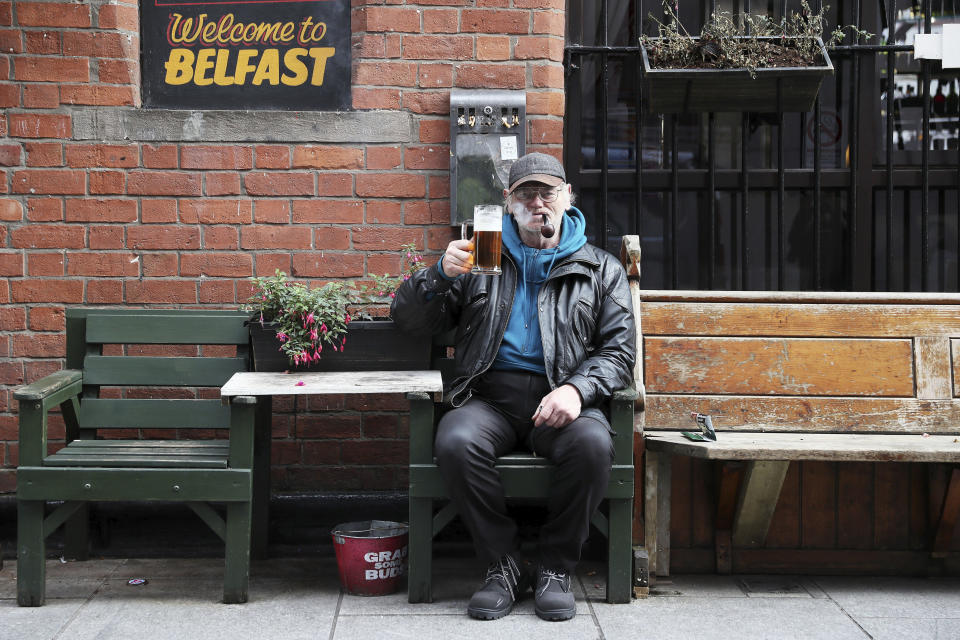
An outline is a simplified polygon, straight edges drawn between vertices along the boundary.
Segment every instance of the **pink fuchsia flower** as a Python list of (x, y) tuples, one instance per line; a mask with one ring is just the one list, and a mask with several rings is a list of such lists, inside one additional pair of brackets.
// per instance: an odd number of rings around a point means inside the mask
[(395, 298), (396, 296), (396, 294), (394, 293), (390, 293), (389, 296), (391, 298)]
[(313, 312), (310, 312), (306, 317), (306, 322), (311, 325), (314, 321), (314, 316)]
[(320, 330), (322, 333), (326, 333), (328, 330), (325, 324), (326, 323), (321, 323)]
[(314, 360), (320, 360), (321, 358), (319, 349), (316, 349), (313, 355), (314, 356)]
[(312, 328), (310, 332), (310, 337), (313, 341), (317, 340), (318, 336), (318, 334), (316, 328)]
[(288, 337), (285, 333), (281, 332), (278, 332), (277, 335), (278, 340), (282, 343), (286, 341)]
[(298, 381), (295, 386), (304, 386), (305, 384), (305, 382), (301, 380), (302, 381)]

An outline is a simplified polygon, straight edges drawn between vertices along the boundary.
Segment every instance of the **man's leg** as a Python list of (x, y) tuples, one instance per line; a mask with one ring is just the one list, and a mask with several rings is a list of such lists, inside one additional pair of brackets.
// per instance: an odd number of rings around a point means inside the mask
[(537, 615), (550, 620), (563, 620), (571, 618), (575, 613), (575, 603), (570, 587), (570, 577), (580, 558), (581, 547), (588, 537), (591, 517), (601, 501), (608, 482), (614, 453), (612, 440), (606, 420), (582, 416), (563, 428), (539, 427), (531, 435), (535, 451), (552, 461), (556, 468), (548, 503), (548, 519), (540, 531), (539, 545), (541, 569), (535, 590)]
[(514, 429), (500, 412), (485, 402), (472, 398), (464, 406), (447, 412), (440, 421), (435, 443), (435, 456), (448, 491), (461, 517), (471, 534), (479, 557), (484, 563), (488, 564), (515, 550), (517, 541), (517, 525), (507, 512), (505, 496), (498, 472), (493, 468), (496, 458), (515, 449), (517, 437)]
[(517, 526), (507, 513), (503, 488), (494, 465), (496, 458), (512, 450), (518, 439), (513, 428), (501, 413), (483, 401), (473, 399), (460, 408), (450, 411), (440, 420), (435, 446), (435, 454), (448, 491), (472, 537), (479, 556), (488, 566), (482, 585), (471, 598), (466, 612), (472, 617), (487, 620), (500, 618), (511, 612), (514, 603), (528, 583), (517, 553)]

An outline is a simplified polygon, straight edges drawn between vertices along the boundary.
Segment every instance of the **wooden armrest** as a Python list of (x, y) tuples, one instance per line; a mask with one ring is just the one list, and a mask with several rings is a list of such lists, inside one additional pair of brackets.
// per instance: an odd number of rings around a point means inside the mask
[(14, 393), (15, 399), (25, 401), (41, 401), (50, 397), (57, 393), (82, 380), (82, 371), (66, 369), (50, 374), (39, 380), (19, 388)]

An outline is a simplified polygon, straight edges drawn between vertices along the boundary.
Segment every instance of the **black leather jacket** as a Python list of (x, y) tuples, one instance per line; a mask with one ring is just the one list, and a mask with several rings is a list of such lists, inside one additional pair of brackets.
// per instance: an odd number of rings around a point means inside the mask
[[(631, 385), (636, 354), (635, 324), (626, 273), (619, 261), (611, 254), (587, 244), (555, 265), (538, 293), (539, 316), (546, 372), (551, 389), (570, 383), (580, 392), (584, 408), (602, 405), (615, 390)], [(398, 288), (390, 314), (401, 329), (413, 333), (439, 334), (456, 326), (454, 378), (446, 381), (446, 399), (458, 407), (469, 398), (471, 381), (490, 368), (499, 349), (513, 305), (518, 269), (507, 252), (503, 252), (501, 276), (466, 274), (452, 282), (441, 276), (437, 265), (418, 271)]]

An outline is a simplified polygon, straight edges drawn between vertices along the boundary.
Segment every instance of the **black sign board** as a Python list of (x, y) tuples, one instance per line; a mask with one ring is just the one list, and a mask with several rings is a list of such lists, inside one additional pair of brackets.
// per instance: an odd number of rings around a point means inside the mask
[(201, 2), (169, 0), (144, 0), (141, 5), (142, 69), (143, 104), (148, 107), (206, 109), (344, 110), (351, 107), (350, 74), (350, 0), (252, 0), (236, 2)]

